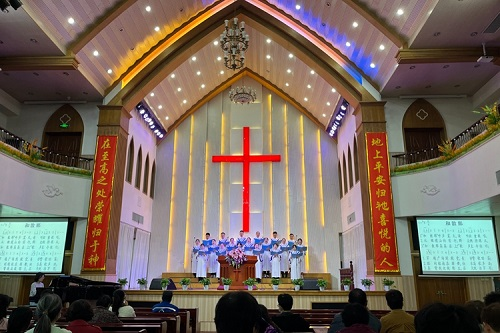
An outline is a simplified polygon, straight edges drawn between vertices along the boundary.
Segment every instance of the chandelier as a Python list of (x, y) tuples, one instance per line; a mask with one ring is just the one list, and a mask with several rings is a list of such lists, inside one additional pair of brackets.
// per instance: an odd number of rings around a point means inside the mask
[(231, 21), (225, 19), (225, 29), (220, 37), (220, 44), (224, 54), (225, 66), (229, 69), (237, 70), (244, 66), (245, 52), (247, 50), (249, 42), (249, 36), (245, 31), (244, 22), (242, 21), (238, 27), (238, 18), (234, 17)]
[(240, 87), (239, 86), (235, 88), (234, 88), (229, 91), (229, 97), (232, 102), (235, 103), (245, 104), (254, 103), (256, 99), (256, 92), (254, 88), (244, 86)]

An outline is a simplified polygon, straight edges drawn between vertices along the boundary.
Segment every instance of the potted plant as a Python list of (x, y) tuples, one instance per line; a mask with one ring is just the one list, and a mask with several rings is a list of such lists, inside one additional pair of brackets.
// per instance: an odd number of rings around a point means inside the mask
[(166, 289), (170, 282), (170, 279), (168, 278), (162, 278), (160, 283), (163, 290), (167, 290)]
[(304, 283), (303, 279), (292, 279), (291, 281), (294, 286), (295, 291), (299, 291), (301, 286), (305, 285), (304, 284)]
[(190, 285), (191, 281), (191, 279), (187, 278), (183, 278), (182, 280), (181, 278), (180, 284), (182, 288), (182, 290), (187, 290), (189, 285)]
[(351, 284), (352, 286), (352, 279), (350, 278), (345, 278), (341, 280), (341, 283), (343, 287), (344, 291), (349, 291), (350, 289)]
[(128, 282), (127, 278), (120, 278), (116, 281), (121, 285), (121, 287), (123, 290), (124, 288), (128, 283)]
[(281, 282), (279, 278), (271, 278), (271, 283), (273, 290), (278, 290), (280, 282)]
[(370, 279), (366, 278), (365, 279), (361, 279), (361, 283), (365, 288), (366, 291), (369, 291), (371, 286), (374, 284), (374, 281)]
[(387, 278), (384, 278), (382, 282), (383, 286), (385, 291), (389, 291), (394, 284), (396, 282)]
[(201, 279), (200, 282), (203, 286), (204, 291), (209, 289), (209, 285), (211, 284), (210, 278), (205, 277)]
[(232, 283), (232, 279), (228, 278), (221, 278), (224, 289), (225, 290), (227, 291)]
[(324, 291), (327, 285), (327, 281), (321, 278), (317, 280), (317, 286), (318, 286), (320, 291)]
[(140, 278), (138, 279), (137, 280), (138, 285), (139, 283), (140, 290), (145, 290), (147, 285), (147, 279), (145, 278)]
[(243, 284), (247, 286), (248, 290), (253, 290), (255, 285), (257, 284), (257, 280), (253, 278), (249, 278), (245, 280), (244, 279)]

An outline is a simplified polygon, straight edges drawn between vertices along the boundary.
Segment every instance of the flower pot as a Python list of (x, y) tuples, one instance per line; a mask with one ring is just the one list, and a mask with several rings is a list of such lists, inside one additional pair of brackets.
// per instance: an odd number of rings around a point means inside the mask
[(319, 287), (320, 292), (321, 291), (324, 291), (325, 289), (325, 287)]
[(227, 285), (223, 285), (223, 287), (225, 291), (229, 290), (229, 287), (231, 286)]
[(295, 291), (299, 291), (300, 289), (300, 285), (294, 285), (294, 289)]
[(247, 288), (250, 292), (251, 291), (253, 290), (253, 286), (247, 286)]
[(279, 289), (279, 285), (272, 285), (273, 290), (277, 291)]
[(384, 287), (384, 291), (389, 291), (391, 288), (391, 286), (386, 285), (382, 286)]
[(140, 290), (146, 290), (146, 285), (139, 285)]
[(167, 286), (162, 286), (162, 290), (166, 290), (167, 288)]
[(365, 291), (370, 291), (371, 286), (364, 286)]
[(203, 288), (205, 290), (209, 290), (209, 285), (204, 285)]
[(344, 292), (345, 291), (349, 291), (350, 287), (349, 285), (343, 285)]
[(182, 285), (182, 290), (188, 290), (188, 285)]

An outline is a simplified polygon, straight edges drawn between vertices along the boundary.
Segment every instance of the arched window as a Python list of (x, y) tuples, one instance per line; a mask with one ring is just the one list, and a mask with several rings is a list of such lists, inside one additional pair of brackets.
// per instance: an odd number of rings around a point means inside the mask
[(126, 181), (130, 183), (132, 182), (132, 178), (134, 161), (134, 143), (133, 138), (132, 138), (129, 144), (127, 160), (126, 175)]
[(142, 168), (142, 147), (140, 147), (138, 152), (136, 166), (136, 170), (135, 187), (139, 189), (140, 189), (141, 182)]
[(341, 164), (339, 159), (338, 164), (338, 183), (339, 187), (340, 197), (341, 199), (343, 196), (343, 192), (342, 179)]
[(344, 193), (345, 195), (348, 191), (347, 173), (348, 173), (346, 162), (345, 154), (343, 154), (343, 162), (342, 166), (343, 172), (342, 171), (343, 179), (343, 185)]
[(153, 161), (151, 174), (150, 191), (150, 197), (153, 198), (154, 198), (155, 184), (156, 168), (155, 161)]
[(355, 183), (359, 181), (359, 169), (358, 150), (356, 137), (354, 137), (353, 157), (354, 159), (354, 175)]
[(353, 168), (352, 157), (351, 153), (350, 146), (348, 146), (348, 172), (349, 188), (352, 188), (354, 184), (353, 181)]
[(149, 157), (148, 153), (146, 159), (145, 163), (144, 174), (143, 189), (143, 193), (146, 194), (148, 193), (149, 177)]

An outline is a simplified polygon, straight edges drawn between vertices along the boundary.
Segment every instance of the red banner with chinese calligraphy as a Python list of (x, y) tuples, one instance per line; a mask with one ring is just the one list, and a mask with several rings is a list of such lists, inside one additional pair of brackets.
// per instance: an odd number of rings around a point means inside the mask
[(399, 266), (395, 228), (394, 214), (391, 183), (387, 141), (387, 137), (385, 132), (374, 132), (372, 133), (366, 133), (366, 145), (369, 187), (370, 205), (372, 221), (375, 272), (400, 272)]
[(82, 270), (105, 270), (107, 243), (111, 206), (113, 179), (116, 154), (117, 136), (98, 136), (97, 142), (91, 194), (90, 199), (87, 229), (82, 268)]

